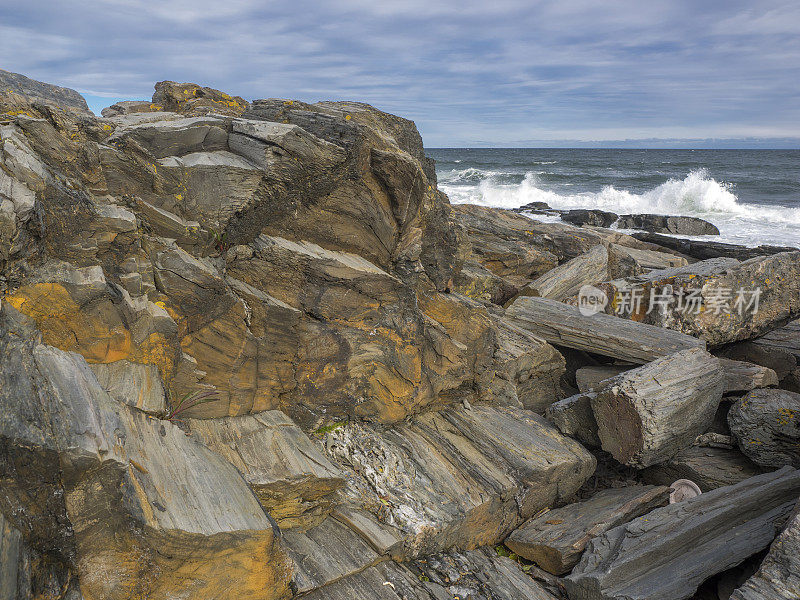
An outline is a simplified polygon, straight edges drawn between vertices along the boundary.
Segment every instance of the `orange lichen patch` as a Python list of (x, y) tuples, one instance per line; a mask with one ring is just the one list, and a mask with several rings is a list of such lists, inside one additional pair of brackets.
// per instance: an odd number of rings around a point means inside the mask
[(37, 283), (20, 289), (5, 299), (16, 309), (34, 319), (43, 336), (45, 343), (66, 351), (75, 351), (84, 356), (90, 363), (107, 363), (127, 358), (131, 352), (131, 336), (113, 305), (110, 301), (100, 302), (88, 308), (78, 305), (63, 286), (57, 283)]
[(143, 364), (151, 364), (158, 367), (164, 380), (168, 381), (172, 378), (174, 374), (178, 351), (177, 346), (162, 334), (157, 332), (149, 335), (148, 338), (138, 345), (131, 354), (130, 360)]
[(386, 423), (392, 423), (400, 421), (409, 414), (410, 404), (414, 396), (415, 386), (409, 381), (384, 365), (377, 363), (374, 368), (373, 374), (367, 379), (372, 395), (371, 402), (372, 406), (362, 405), (356, 412), (361, 412), (366, 409), (370, 413), (374, 412), (379, 421)]

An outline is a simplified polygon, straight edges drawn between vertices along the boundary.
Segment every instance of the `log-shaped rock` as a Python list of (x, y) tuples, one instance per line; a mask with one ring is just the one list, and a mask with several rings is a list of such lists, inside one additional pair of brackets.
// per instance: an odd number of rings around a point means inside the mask
[(746, 392), (758, 388), (777, 386), (779, 382), (776, 372), (770, 368), (743, 361), (720, 358), (720, 362), (725, 372), (725, 392)]
[(703, 433), (712, 422), (724, 389), (724, 372), (717, 358), (699, 348), (679, 352), (617, 376), (606, 381), (591, 401), (603, 449), (609, 452), (620, 462), (641, 468), (664, 462), (692, 443), (698, 434)]
[(664, 328), (647, 325), (601, 313), (586, 316), (576, 307), (544, 298), (522, 297), (515, 300), (506, 312), (506, 318), (518, 326), (551, 343), (613, 357), (641, 364), (688, 348), (705, 348), (704, 341)]
[(577, 563), (590, 540), (612, 528), (627, 522), (669, 502), (670, 488), (661, 486), (631, 486), (626, 488), (610, 489), (599, 492), (587, 501), (566, 505), (529, 520), (513, 532), (504, 542), (513, 552), (531, 561), (552, 574), (561, 575), (568, 573)]
[(772, 389), (752, 390), (732, 406), (728, 414), (728, 422), (731, 432), (743, 453), (755, 463), (765, 467), (777, 467), (785, 465), (800, 466), (800, 394), (784, 390)]
[(604, 245), (597, 245), (587, 252), (566, 262), (546, 272), (524, 287), (519, 294), (523, 296), (536, 296), (561, 301), (578, 293), (582, 286), (593, 284), (605, 280), (608, 275), (608, 252)]
[(571, 600), (682, 600), (691, 596), (702, 582), (713, 575), (736, 565), (769, 545), (788, 517), (800, 492), (800, 471), (786, 467), (781, 470), (752, 477), (736, 485), (716, 489), (685, 501), (657, 509), (624, 525), (619, 526), (592, 540), (577, 566), (564, 582)]

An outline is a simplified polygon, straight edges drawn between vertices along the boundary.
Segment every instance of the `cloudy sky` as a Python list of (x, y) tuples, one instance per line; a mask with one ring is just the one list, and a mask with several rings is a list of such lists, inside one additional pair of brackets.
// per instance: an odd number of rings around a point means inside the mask
[(613, 140), (633, 138), (800, 138), (800, 3), (796, 0), (609, 0), (480, 0), (345, 0), (328, 2), (231, 0), (188, 0), (148, 2), (142, 0), (18, 1), (0, 0), (0, 67), (80, 90), (96, 110), (119, 99), (150, 98), (154, 81), (169, 79), (201, 83), (249, 98), (357, 99), (416, 120), (427, 146), (530, 145), (550, 140)]

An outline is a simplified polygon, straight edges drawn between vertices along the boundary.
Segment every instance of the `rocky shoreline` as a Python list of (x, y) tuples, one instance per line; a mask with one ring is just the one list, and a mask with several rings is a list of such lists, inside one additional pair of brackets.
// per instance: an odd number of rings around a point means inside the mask
[[(95, 117), (77, 92), (0, 72), (0, 600), (186, 599), (583, 600), (762, 600), (794, 597), (798, 594), (800, 523), (800, 250), (784, 248), (747, 248), (662, 234), (714, 235), (714, 225), (689, 217), (571, 211), (558, 223), (536, 221), (537, 205), (510, 211), (451, 203), (437, 187), (435, 169), (412, 122), (360, 103), (245, 99), (190, 83), (159, 82), (151, 102), (120, 102)], [(645, 230), (632, 236), (610, 226)]]

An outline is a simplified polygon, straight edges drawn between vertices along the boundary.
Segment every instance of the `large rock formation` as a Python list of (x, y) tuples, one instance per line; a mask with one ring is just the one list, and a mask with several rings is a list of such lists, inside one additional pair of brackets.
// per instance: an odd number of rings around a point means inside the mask
[[(680, 324), (677, 331), (602, 314), (590, 315), (567, 303), (581, 285), (650, 275), (651, 269), (687, 268), (687, 256), (603, 227), (538, 222), (516, 212), (448, 204), (414, 123), (359, 103), (245, 99), (194, 83), (159, 82), (152, 101), (119, 102), (95, 118), (76, 92), (0, 72), (0, 600), (255, 598), (473, 600), (564, 597), (558, 579), (532, 565), (521, 565), (491, 549), (527, 520), (592, 508), (585, 524), (566, 533), (561, 566), (573, 563), (589, 538), (652, 507), (649, 497), (617, 506), (614, 490), (590, 499), (594, 491), (676, 472), (694, 473), (707, 489), (751, 474), (717, 472), (745, 460), (735, 449), (698, 469), (688, 445), (696, 433), (726, 433), (724, 406), (711, 422), (719, 393), (787, 382), (798, 361), (789, 349), (767, 351), (791, 359), (777, 376), (756, 360), (729, 364), (726, 382), (700, 334), (713, 344), (763, 334), (795, 314), (795, 254), (734, 265), (724, 275), (703, 264), (682, 272), (716, 282), (780, 282), (764, 296), (764, 314), (747, 322)], [(767, 543), (773, 521), (755, 514), (781, 499), (786, 487), (764, 480), (772, 496), (749, 491), (724, 506), (722, 541), (751, 529), (726, 517), (739, 513), (760, 524), (755, 541)], [(661, 461), (664, 471), (639, 473), (567, 437), (612, 449), (613, 417), (622, 415), (619, 429), (638, 450), (618, 457), (639, 467)], [(616, 390), (599, 381), (575, 397), (580, 367), (625, 368)], [(514, 296), (539, 277), (530, 292), (565, 300)]]
[(126, 599), (133, 597), (169, 598), (178, 595), (188, 598), (234, 598), (246, 593), (249, 597), (271, 599), (287, 597), (291, 571), (272, 520), (264, 512), (235, 467), (187, 436), (172, 423), (152, 419), (143, 413), (111, 398), (101, 386), (83, 358), (41, 343), (31, 320), (4, 303), (0, 311), (0, 408), (4, 416), (0, 426), (0, 480), (3, 488), (0, 509), (32, 546), (79, 575), (81, 592), (88, 598)]
[[(49, 344), (83, 354), (91, 362), (105, 364), (120, 360), (157, 367), (174, 402), (198, 389), (214, 391), (214, 400), (188, 409), (187, 415), (204, 418), (232, 416), (279, 408), (305, 423), (351, 415), (393, 423), (444, 398), (478, 400), (487, 396), (494, 366), (495, 336), (485, 308), (468, 299), (448, 293), (468, 252), (463, 230), (453, 219), (447, 199), (435, 188), (435, 175), (413, 123), (356, 103), (307, 104), (267, 99), (253, 103), (193, 84), (161, 82), (151, 104), (118, 106), (102, 120), (50, 104), (46, 114), (38, 111), (35, 97), (28, 98), (30, 116), (10, 114), (3, 128), (1, 259), (8, 263), (7, 287), (11, 304), (35, 318)], [(36, 263), (48, 257), (64, 263), (40, 268)], [(39, 224), (30, 218), (33, 206), (43, 218)], [(62, 92), (44, 86), (56, 100)]]

